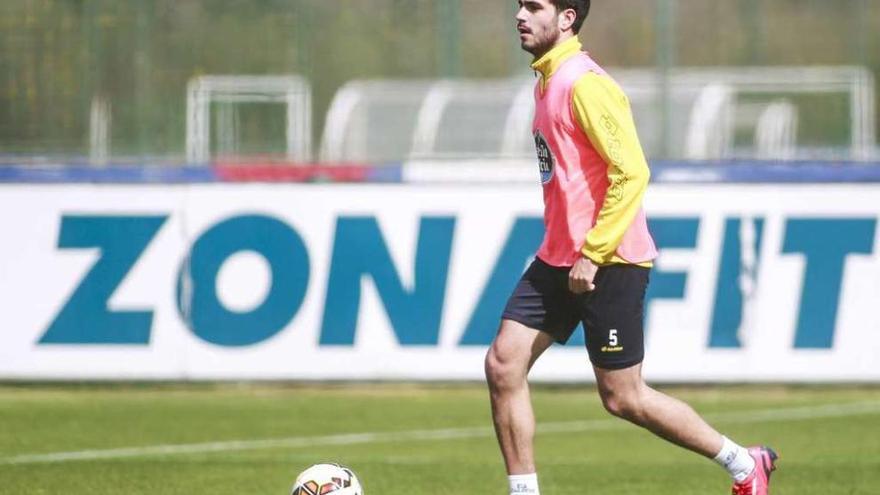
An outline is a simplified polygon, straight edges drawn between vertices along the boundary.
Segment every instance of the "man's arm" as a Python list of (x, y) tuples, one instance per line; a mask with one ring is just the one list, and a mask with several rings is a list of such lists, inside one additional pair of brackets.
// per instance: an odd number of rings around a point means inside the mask
[(572, 108), (576, 119), (594, 147), (608, 165), (609, 186), (604, 202), (600, 208), (596, 223), (586, 236), (582, 251), (583, 255), (597, 264), (609, 263), (625, 233), (637, 215), (650, 177), (650, 172), (638, 138), (628, 100), (616, 83), (609, 77), (590, 72), (580, 78), (573, 87)]

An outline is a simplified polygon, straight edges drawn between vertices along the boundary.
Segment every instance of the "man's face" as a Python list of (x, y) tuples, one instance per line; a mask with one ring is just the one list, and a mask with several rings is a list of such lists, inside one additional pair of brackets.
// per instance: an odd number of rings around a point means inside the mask
[(554, 5), (548, 0), (519, 0), (520, 8), (516, 16), (517, 26), (522, 48), (537, 58), (551, 49), (557, 42), (561, 34), (559, 15)]

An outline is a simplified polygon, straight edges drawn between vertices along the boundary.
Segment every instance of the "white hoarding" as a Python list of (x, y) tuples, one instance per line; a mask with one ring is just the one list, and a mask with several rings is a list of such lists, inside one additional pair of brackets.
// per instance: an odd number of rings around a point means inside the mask
[[(0, 300), (4, 301), (0, 331), (0, 379), (399, 379), (480, 380), (484, 353), (496, 329), (501, 307), (540, 241), (542, 200), (538, 186), (310, 185), (205, 185), (0, 185)], [(667, 381), (880, 381), (880, 264), (876, 224), (880, 215), (880, 185), (783, 186), (779, 185), (654, 185), (645, 204), (661, 254), (652, 273), (647, 305), (645, 374), (649, 379)], [(551, 350), (533, 369), (533, 379), (561, 381), (592, 380), (582, 337)]]

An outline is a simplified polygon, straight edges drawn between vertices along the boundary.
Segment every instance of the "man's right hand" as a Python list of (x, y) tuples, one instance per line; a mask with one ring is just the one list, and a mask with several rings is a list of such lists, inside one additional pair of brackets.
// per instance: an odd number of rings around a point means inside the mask
[(598, 266), (590, 259), (585, 257), (581, 257), (570, 270), (569, 275), (569, 289), (576, 294), (581, 294), (595, 290), (595, 286), (593, 282), (596, 274), (598, 270)]

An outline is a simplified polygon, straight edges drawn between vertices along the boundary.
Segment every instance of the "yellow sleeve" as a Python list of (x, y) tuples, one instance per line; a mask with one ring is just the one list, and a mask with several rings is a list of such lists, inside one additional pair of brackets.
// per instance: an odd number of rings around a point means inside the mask
[(595, 226), (586, 234), (582, 254), (598, 264), (610, 263), (624, 235), (638, 213), (650, 176), (650, 172), (638, 138), (628, 100), (617, 84), (610, 77), (588, 72), (574, 84), (572, 106), (575, 117), (592, 144), (608, 165), (609, 186), (604, 202), (601, 206)]

